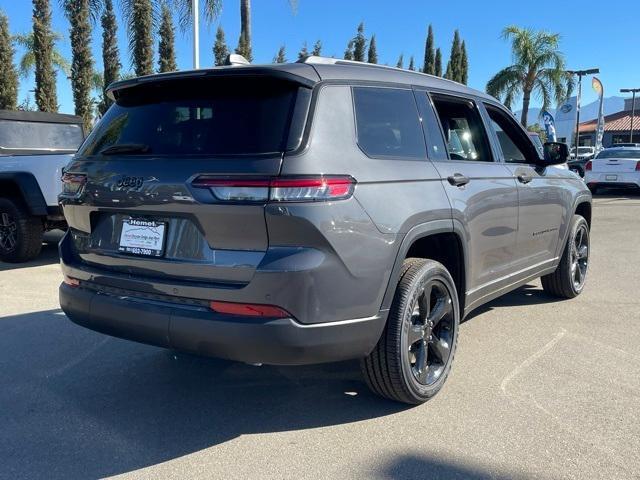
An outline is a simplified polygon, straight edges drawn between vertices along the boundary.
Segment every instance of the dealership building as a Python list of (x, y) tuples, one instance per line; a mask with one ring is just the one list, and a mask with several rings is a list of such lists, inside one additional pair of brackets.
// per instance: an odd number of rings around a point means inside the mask
[[(625, 99), (624, 109), (619, 112), (605, 116), (605, 125), (602, 144), (606, 148), (614, 145), (618, 143), (630, 143), (630, 135), (632, 112), (632, 99)], [(596, 142), (596, 138), (597, 118), (580, 124), (579, 127), (579, 145), (583, 146), (593, 146)], [(633, 124), (633, 143), (640, 143), (640, 98), (636, 97), (635, 104), (635, 116)]]

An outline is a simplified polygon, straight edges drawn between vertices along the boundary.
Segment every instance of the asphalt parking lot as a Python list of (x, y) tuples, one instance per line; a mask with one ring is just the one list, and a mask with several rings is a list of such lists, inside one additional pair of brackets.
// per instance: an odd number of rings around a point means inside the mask
[(186, 356), (93, 333), (71, 324), (57, 306), (57, 288), (61, 278), (54, 243), (47, 246), (37, 261), (18, 267), (0, 263), (0, 478), (91, 478), (117, 476), (124, 478), (370, 478), (381, 479), (524, 478), (640, 478), (640, 195), (621, 192), (595, 198), (590, 273), (583, 296), (571, 301), (558, 301), (544, 294), (538, 281), (484, 306), (463, 323), (453, 371), (442, 393), (423, 406), (411, 408), (375, 398), (361, 380), (356, 362), (296, 368), (258, 367)]

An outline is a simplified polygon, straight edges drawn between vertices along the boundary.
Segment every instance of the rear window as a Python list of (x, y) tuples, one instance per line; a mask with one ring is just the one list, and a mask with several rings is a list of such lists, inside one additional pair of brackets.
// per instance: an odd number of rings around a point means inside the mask
[(5, 149), (10, 150), (63, 150), (74, 151), (81, 145), (83, 138), (83, 133), (81, 125), (71, 124), (62, 124), (39, 122), (31, 122), (8, 120), (0, 120), (0, 152)]
[(640, 149), (628, 149), (620, 150), (616, 149), (608, 150), (610, 149), (605, 149), (598, 154), (596, 158), (600, 159), (605, 158), (620, 158), (622, 159), (627, 158), (636, 159), (640, 159)]
[(145, 146), (145, 154), (156, 155), (189, 155), (193, 154), (216, 155), (262, 154), (281, 152), (287, 149), (290, 122), (300, 87), (292, 83), (266, 77), (258, 78), (221, 77), (214, 78), (169, 81), (132, 87), (123, 90), (119, 99), (108, 111), (82, 148), (80, 155), (96, 155), (109, 146), (133, 144)]
[(392, 88), (354, 87), (353, 91), (357, 129), (357, 139), (359, 147), (369, 156), (389, 156), (426, 158), (426, 149), (416, 104), (412, 91)]

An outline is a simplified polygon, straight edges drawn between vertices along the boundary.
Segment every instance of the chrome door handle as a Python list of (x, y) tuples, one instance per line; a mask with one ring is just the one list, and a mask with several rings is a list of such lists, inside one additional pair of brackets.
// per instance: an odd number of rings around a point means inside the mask
[(460, 187), (465, 185), (469, 183), (470, 179), (464, 175), (463, 175), (459, 173), (454, 173), (454, 174), (446, 178), (451, 185)]
[(526, 184), (532, 181), (533, 177), (525, 174), (519, 174), (521, 175), (517, 175), (517, 180), (521, 183)]

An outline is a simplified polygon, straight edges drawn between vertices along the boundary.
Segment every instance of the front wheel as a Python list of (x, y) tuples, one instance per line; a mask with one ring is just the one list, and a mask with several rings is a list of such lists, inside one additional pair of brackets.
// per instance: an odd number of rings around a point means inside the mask
[(568, 238), (563, 253), (561, 260), (555, 272), (544, 276), (541, 278), (543, 289), (547, 292), (555, 296), (562, 298), (573, 298), (581, 293), (585, 285), (589, 261), (590, 247), (589, 225), (585, 219), (579, 215), (574, 215), (572, 221)]
[(410, 404), (421, 404), (433, 397), (443, 386), (451, 368), (457, 342), (460, 317), (460, 309), (454, 281), (445, 267), (437, 261), (413, 258), (405, 260), (385, 329), (375, 348), (361, 363), (365, 379), (370, 388), (379, 395), (397, 401)]

